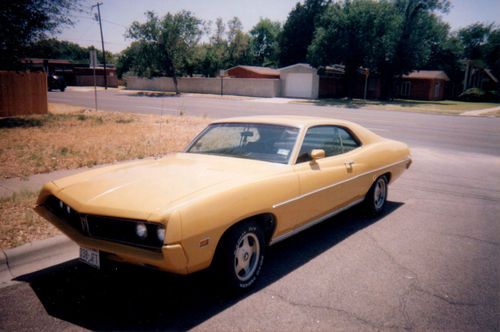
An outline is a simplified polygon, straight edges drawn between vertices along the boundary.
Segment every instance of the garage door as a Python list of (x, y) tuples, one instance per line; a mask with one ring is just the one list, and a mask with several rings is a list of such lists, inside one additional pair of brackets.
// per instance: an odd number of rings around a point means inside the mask
[(312, 90), (313, 79), (313, 75), (309, 73), (291, 73), (286, 76), (285, 91), (285, 96), (288, 97), (307, 98), (311, 98)]

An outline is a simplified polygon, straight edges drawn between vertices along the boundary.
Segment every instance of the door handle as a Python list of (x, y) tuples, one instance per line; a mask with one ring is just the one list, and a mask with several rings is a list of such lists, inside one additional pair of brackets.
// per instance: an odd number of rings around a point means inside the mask
[(351, 161), (347, 161), (344, 163), (346, 167), (352, 168), (352, 165), (356, 163), (354, 161), (350, 160)]

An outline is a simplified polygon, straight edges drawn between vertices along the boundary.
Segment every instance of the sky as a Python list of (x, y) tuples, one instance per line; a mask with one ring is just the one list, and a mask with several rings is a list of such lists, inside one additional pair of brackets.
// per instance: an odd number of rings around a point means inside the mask
[[(119, 52), (130, 44), (131, 40), (125, 39), (124, 35), (127, 27), (134, 21), (144, 21), (146, 11), (151, 10), (162, 16), (168, 12), (174, 13), (183, 10), (189, 10), (196, 16), (205, 21), (215, 21), (217, 17), (222, 17), (225, 22), (235, 16), (241, 20), (245, 31), (249, 31), (258, 21), (261, 17), (279, 21), (284, 23), (289, 13), (295, 5), (298, 0), (161, 0), (102, 0), (101, 14), (106, 51)], [(500, 24), (500, 0), (451, 0), (452, 7), (449, 13), (441, 15), (444, 21), (448, 23), (453, 31), (473, 23), (478, 22)], [(85, 46), (93, 45), (101, 48), (99, 26), (93, 17), (97, 10), (90, 11), (90, 7), (96, 1), (86, 0), (85, 7), (86, 12), (77, 14), (75, 18), (75, 25), (71, 27), (65, 27), (60, 34), (55, 35), (56, 38), (73, 42)]]

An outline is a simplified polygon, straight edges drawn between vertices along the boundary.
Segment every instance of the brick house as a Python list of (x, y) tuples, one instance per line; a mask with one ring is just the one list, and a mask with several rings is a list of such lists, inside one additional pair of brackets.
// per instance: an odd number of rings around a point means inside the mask
[(280, 79), (280, 71), (276, 69), (266, 67), (250, 66), (239, 65), (226, 70), (225, 77), (240, 78), (255, 78), (276, 79)]
[(398, 98), (424, 100), (440, 100), (444, 99), (445, 83), (450, 80), (446, 73), (444, 71), (430, 70), (423, 70), (421, 71), (414, 71), (402, 76), (402, 81), (396, 86), (396, 94)]

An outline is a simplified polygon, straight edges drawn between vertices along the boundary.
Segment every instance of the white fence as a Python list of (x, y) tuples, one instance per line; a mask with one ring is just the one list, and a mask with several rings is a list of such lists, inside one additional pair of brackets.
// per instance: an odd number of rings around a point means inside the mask
[[(222, 94), (260, 97), (280, 97), (280, 79), (233, 78), (224, 78), (221, 83), (221, 78), (182, 77), (177, 79), (178, 83), (179, 91), (185, 93), (194, 93), (221, 94), (222, 88)], [(127, 78), (127, 89), (134, 90), (145, 90), (175, 92), (175, 90), (172, 77), (162, 77), (150, 79), (131, 76)]]

